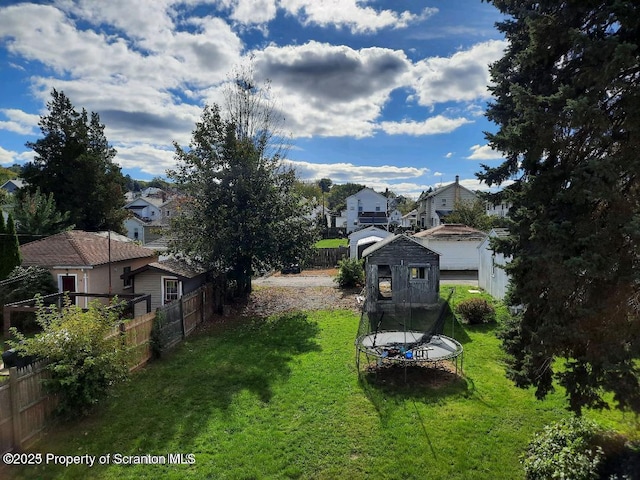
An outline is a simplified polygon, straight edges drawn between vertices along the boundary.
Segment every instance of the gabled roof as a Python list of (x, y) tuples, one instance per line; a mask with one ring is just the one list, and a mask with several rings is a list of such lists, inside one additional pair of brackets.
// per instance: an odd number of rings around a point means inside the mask
[(356, 193), (346, 197), (345, 201), (349, 198), (358, 196), (362, 193), (366, 191), (369, 191), (385, 199), (385, 201), (389, 200), (383, 194), (376, 192), (371, 188), (369, 187), (365, 187)]
[(155, 251), (142, 247), (129, 239), (125, 241), (121, 240), (119, 235), (113, 234), (111, 240), (104, 234), (73, 230), (50, 236), (43, 239), (24, 244), (20, 248), (23, 266), (38, 265), (43, 267), (66, 266), (88, 267), (107, 264), (109, 261), (116, 262), (141, 258), (148, 258), (155, 257)]
[(130, 272), (128, 275), (133, 276), (146, 271), (157, 271), (161, 273), (166, 273), (178, 277), (183, 280), (194, 278), (207, 272), (207, 269), (192, 265), (182, 260), (174, 258), (169, 258), (156, 262), (150, 263)]
[(13, 186), (13, 189), (20, 189), (24, 187), (27, 183), (22, 179), (21, 178), (17, 178), (15, 179), (10, 179), (3, 183), (0, 187), (1, 188), (7, 190), (9, 190), (11, 185)]
[(441, 187), (440, 187), (425, 195), (423, 198), (422, 194), (419, 200), (423, 200), (428, 198), (437, 196), (443, 193), (453, 187), (457, 187), (470, 193), (477, 196), (475, 192), (462, 185), (458, 182), (453, 182)]
[(442, 255), (440, 253), (428, 247), (417, 239), (408, 236), (404, 234), (399, 234), (395, 235), (392, 235), (382, 240), (367, 248), (363, 251), (362, 256), (364, 258), (369, 255), (386, 246), (398, 241), (405, 240), (411, 242), (428, 251), (438, 255)]
[(417, 233), (412, 236), (419, 239), (440, 240), (483, 240), (487, 235), (483, 232), (474, 228), (461, 224), (442, 224), (435, 227)]

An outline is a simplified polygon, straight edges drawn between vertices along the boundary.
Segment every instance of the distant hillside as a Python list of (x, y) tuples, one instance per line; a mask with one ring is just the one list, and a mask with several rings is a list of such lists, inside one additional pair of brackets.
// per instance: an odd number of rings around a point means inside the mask
[(14, 179), (18, 177), (18, 171), (13, 167), (8, 168), (2, 167), (0, 165), (0, 185), (4, 184), (7, 180), (9, 180)]

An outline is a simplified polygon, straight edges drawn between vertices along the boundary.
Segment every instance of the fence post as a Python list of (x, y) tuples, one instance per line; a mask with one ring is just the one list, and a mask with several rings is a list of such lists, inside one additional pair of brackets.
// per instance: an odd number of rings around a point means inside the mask
[(183, 298), (182, 296), (178, 299), (179, 301), (179, 312), (181, 321), (182, 339), (186, 338), (186, 334), (185, 321), (183, 303)]
[(9, 378), (12, 415), (13, 435), (13, 443), (15, 449), (22, 450), (22, 444), (21, 440), (22, 434), (20, 408), (20, 403), (18, 383), (17, 367), (12, 367), (9, 369), (10, 373)]

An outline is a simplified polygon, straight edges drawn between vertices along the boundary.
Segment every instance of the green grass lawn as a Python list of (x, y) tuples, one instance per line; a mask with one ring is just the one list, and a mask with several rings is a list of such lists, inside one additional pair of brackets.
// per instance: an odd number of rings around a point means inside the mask
[[(132, 465), (23, 467), (7, 471), (14, 478), (162, 479), (166, 478), (257, 479), (311, 478), (316, 479), (515, 479), (524, 477), (518, 458), (534, 432), (566, 415), (560, 391), (540, 403), (531, 391), (517, 389), (506, 378), (494, 325), (467, 327), (455, 323), (455, 335), (464, 346), (464, 378), (443, 383), (438, 387), (408, 387), (401, 378), (393, 382), (370, 382), (356, 372), (354, 345), (359, 316), (349, 311), (304, 312), (263, 320), (250, 320), (236, 328), (222, 328), (187, 339), (171, 354), (136, 374), (131, 382), (118, 388), (113, 397), (90, 418), (54, 428), (30, 451), (64, 455), (141, 455), (194, 454), (194, 465)], [(612, 412), (590, 416), (605, 425), (629, 432), (634, 428), (633, 419)], [(453, 318), (449, 318), (444, 334), (454, 330)], [(462, 286), (454, 298), (462, 298)]]
[(315, 247), (318, 248), (337, 248), (342, 246), (347, 247), (348, 245), (348, 238), (341, 238), (343, 239), (337, 238), (339, 239), (323, 239), (316, 242)]

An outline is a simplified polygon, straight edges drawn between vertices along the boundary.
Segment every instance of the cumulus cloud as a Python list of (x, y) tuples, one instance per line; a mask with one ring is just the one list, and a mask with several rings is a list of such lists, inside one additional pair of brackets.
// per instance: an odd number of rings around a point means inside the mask
[(18, 109), (0, 109), (0, 112), (9, 120), (0, 120), (0, 129), (7, 130), (15, 133), (27, 135), (34, 134), (37, 127), (38, 127), (39, 117), (38, 115), (30, 114)]
[(15, 164), (22, 164), (33, 160), (34, 156), (35, 155), (33, 151), (27, 151), (19, 153), (15, 151), (5, 149), (0, 145), (0, 164), (8, 166)]
[(405, 167), (391, 166), (393, 165), (376, 166), (356, 165), (349, 163), (314, 163), (303, 161), (298, 161), (290, 160), (288, 162), (296, 171), (301, 178), (307, 180), (315, 180), (323, 178), (331, 178), (335, 183), (352, 182), (369, 184), (377, 180), (396, 180), (401, 179), (416, 178), (427, 174), (429, 170), (427, 168)]
[(386, 28), (404, 28), (413, 23), (425, 20), (438, 12), (438, 8), (426, 8), (416, 15), (408, 11), (398, 12), (391, 10), (377, 10), (370, 6), (363, 6), (365, 2), (357, 0), (280, 0), (280, 5), (288, 12), (298, 17), (304, 25), (315, 24), (323, 27), (332, 26), (349, 28), (352, 33), (371, 33)]
[(507, 42), (495, 40), (477, 44), (469, 49), (458, 52), (447, 58), (437, 57), (427, 58), (416, 63), (414, 71), (416, 78), (415, 84), (416, 94), (419, 104), (427, 106), (452, 101), (470, 101), (489, 98), (490, 94), (487, 88), (490, 82), (489, 65), (501, 57)]
[(380, 127), (386, 133), (392, 135), (397, 135), (401, 134), (417, 136), (449, 133), (463, 125), (473, 121), (463, 118), (450, 118), (440, 115), (427, 119), (421, 122), (412, 121), (394, 122), (381, 122)]
[(478, 145), (477, 144), (470, 147), (472, 154), (465, 158), (475, 160), (495, 160), (502, 159), (503, 155), (499, 152), (495, 150), (488, 145)]
[(167, 170), (176, 168), (175, 154), (175, 150), (160, 146), (148, 144), (141, 144), (137, 145), (117, 145), (118, 152), (115, 160), (121, 167), (129, 169), (137, 169), (152, 176), (165, 176)]

